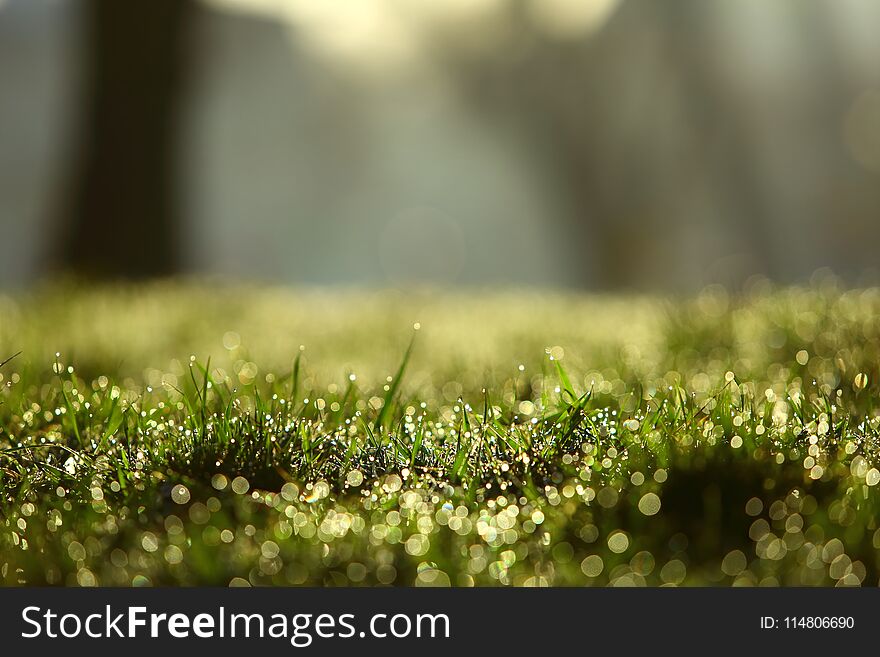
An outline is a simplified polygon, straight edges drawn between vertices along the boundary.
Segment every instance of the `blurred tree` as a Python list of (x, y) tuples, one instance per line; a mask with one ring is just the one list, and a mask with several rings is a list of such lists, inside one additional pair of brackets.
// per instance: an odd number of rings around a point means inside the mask
[[(537, 29), (528, 0), (512, 0), (501, 17), (508, 36), (495, 56), (456, 47), (457, 34), (437, 34), (436, 58), (446, 65), (463, 89), (465, 99), (486, 116), (506, 115), (508, 130), (529, 140), (532, 151), (542, 158), (542, 166), (560, 182), (570, 206), (564, 214), (567, 233), (576, 243), (591, 247), (587, 256), (581, 259), (580, 283), (604, 289), (635, 287), (644, 276), (644, 259), (628, 256), (645, 251), (644, 244), (658, 238), (655, 217), (661, 212), (656, 200), (666, 181), (652, 169), (648, 144), (656, 137), (641, 116), (638, 129), (620, 129), (628, 117), (622, 115), (622, 106), (642, 103), (641, 89), (650, 86), (649, 69), (642, 65), (651, 58), (664, 35), (657, 26), (667, 4), (625, 2), (613, 18), (612, 29), (561, 39)], [(622, 80), (621, 72), (631, 72)]]
[(193, 7), (192, 0), (85, 0), (82, 11), (85, 25), (82, 105), (70, 200), (65, 207), (55, 253), (58, 268), (78, 275), (135, 278), (169, 275), (181, 269), (178, 241), (176, 129), (179, 104), (187, 60), (187, 35)]
[[(462, 48), (459, 34), (438, 34), (435, 55), (462, 87), (464, 98), (488, 117), (506, 116), (511, 134), (526, 136), (548, 170), (560, 181), (570, 204), (566, 230), (575, 243), (592, 246), (582, 260), (581, 282), (603, 289), (640, 287), (645, 281), (687, 287), (689, 276), (702, 273), (681, 263), (694, 262), (693, 249), (703, 247), (719, 253), (738, 249), (749, 254), (744, 273), (778, 274), (772, 253), (779, 250), (766, 228), (781, 209), (772, 205), (765, 173), (758, 165), (772, 160), (766, 140), (767, 125), (779, 132), (779, 120), (770, 113), (777, 103), (746, 87), (728, 71), (737, 54), (717, 38), (728, 15), (720, 12), (717, 4), (694, 0), (671, 0), (660, 4), (623, 0), (602, 29), (564, 38), (548, 34), (536, 24), (530, 8), (535, 0), (511, 0), (501, 18), (507, 37), (494, 54)], [(717, 220), (728, 232), (704, 231), (730, 243), (721, 247), (690, 239), (707, 220)], [(781, 15), (792, 23), (796, 15), (789, 7)], [(748, 70), (742, 76), (753, 80), (758, 74)], [(798, 17), (809, 17), (810, 12), (800, 7)], [(821, 34), (812, 34), (815, 43), (822, 43)], [(736, 17), (744, 10), (732, 9)]]

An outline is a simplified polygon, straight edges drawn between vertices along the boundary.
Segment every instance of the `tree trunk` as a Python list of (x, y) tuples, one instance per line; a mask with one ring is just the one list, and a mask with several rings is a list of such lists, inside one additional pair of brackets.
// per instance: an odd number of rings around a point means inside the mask
[(181, 260), (178, 238), (180, 222), (177, 203), (177, 128), (181, 89), (187, 62), (187, 34), (192, 11), (191, 0), (87, 0), (84, 4), (85, 33), (84, 46), (85, 72), (82, 109), (70, 201), (66, 206), (56, 252), (56, 266), (63, 271), (86, 277), (139, 279), (173, 274), (180, 270)]

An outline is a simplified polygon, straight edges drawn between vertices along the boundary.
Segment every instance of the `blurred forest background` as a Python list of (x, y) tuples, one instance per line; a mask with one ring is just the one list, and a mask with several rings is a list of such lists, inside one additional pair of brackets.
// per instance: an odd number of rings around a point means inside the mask
[(875, 283), (880, 240), (880, 3), (870, 0), (266, 0), (0, 0), (0, 287), (15, 288), (61, 272), (106, 278), (202, 274), (284, 283), (393, 285), (428, 284), (564, 286), (573, 288), (690, 291), (714, 282), (736, 287), (757, 273), (784, 283), (806, 281), (816, 269), (828, 266), (851, 284)]

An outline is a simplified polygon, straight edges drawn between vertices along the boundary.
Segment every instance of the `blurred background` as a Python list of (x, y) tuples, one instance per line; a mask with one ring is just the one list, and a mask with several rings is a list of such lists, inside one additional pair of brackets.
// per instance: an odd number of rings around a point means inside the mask
[(830, 268), (851, 284), (876, 283), (880, 237), (880, 4), (871, 0), (737, 0), (332, 0), (0, 0), (0, 287), (14, 289), (63, 272), (100, 278), (148, 278), (180, 274), (299, 284), (530, 286), (597, 290), (692, 291), (716, 282), (736, 288), (757, 274), (784, 283), (805, 282), (819, 268)]

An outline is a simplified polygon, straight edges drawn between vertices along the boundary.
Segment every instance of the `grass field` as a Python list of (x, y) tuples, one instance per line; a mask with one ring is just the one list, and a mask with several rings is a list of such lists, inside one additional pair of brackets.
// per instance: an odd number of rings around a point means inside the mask
[(736, 298), (717, 288), (676, 302), (646, 297), (581, 296), (533, 291), (447, 293), (292, 290), (199, 283), (87, 288), (59, 285), (0, 299), (0, 362), (0, 434), (0, 581), (8, 585), (509, 585), (877, 585), (880, 574), (880, 463), (880, 290), (840, 290), (831, 282), (809, 289), (776, 289), (760, 282)]

